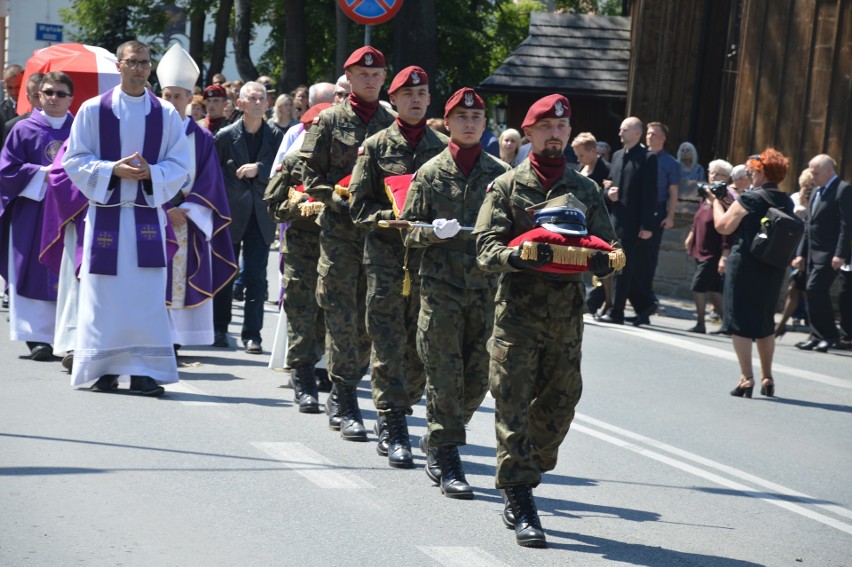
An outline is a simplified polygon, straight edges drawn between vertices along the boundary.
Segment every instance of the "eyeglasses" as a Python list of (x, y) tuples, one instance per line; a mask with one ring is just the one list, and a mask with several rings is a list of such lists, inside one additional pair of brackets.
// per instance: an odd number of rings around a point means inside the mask
[(757, 154), (755, 154), (748, 157), (748, 160), (754, 160), (759, 162), (762, 163), (761, 155)]
[(152, 62), (149, 60), (123, 59), (119, 61), (124, 63), (128, 68), (133, 69), (140, 67), (143, 69), (147, 69), (151, 68)]
[(346, 91), (340, 90), (342, 91), (336, 91), (334, 92), (334, 96), (339, 97), (344, 97), (348, 95), (349, 93)]
[(47, 97), (51, 97), (55, 96), (62, 99), (73, 96), (71, 93), (62, 91), (57, 91), (50, 89), (45, 89), (40, 92)]

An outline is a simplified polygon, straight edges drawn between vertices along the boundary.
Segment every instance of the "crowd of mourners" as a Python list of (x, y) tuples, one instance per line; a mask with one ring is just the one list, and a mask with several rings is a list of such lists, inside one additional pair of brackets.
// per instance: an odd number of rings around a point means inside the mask
[[(107, 394), (127, 382), (131, 393), (157, 397), (178, 380), (177, 354), (182, 345), (229, 347), (233, 303), (244, 302), (239, 339), (248, 354), (261, 354), (269, 249), (280, 242), (281, 289), (279, 327), (272, 353), (288, 370), (298, 412), (327, 414), (328, 425), (347, 441), (368, 441), (356, 388), (367, 374), (378, 418), (373, 427), (378, 454), (396, 469), (414, 467), (407, 417), (426, 394), (427, 433), (419, 439), (428, 478), (450, 499), (474, 499), (460, 455), (467, 425), (489, 390), (494, 399), (497, 448), (496, 484), (506, 501), (502, 518), (523, 547), (547, 546), (532, 491), (553, 467), (581, 395), (580, 356), (585, 312), (601, 323), (648, 325), (661, 304), (652, 289), (664, 230), (672, 229), (685, 188), (695, 188), (698, 202), (684, 246), (696, 263), (692, 286), (698, 318), (691, 332), (707, 333), (708, 300), (737, 353), (741, 375), (732, 395), (750, 397), (756, 381), (751, 362), (752, 343), (758, 346), (761, 394), (773, 396), (772, 353), (790, 318), (809, 323), (813, 335), (795, 346), (805, 350), (849, 349), (852, 333), (852, 275), (850, 265), (852, 190), (836, 176), (836, 162), (826, 154), (815, 155), (799, 179), (800, 191), (790, 197), (778, 188), (788, 169), (788, 158), (770, 147), (736, 166), (722, 159), (710, 161), (706, 176), (694, 145), (684, 141), (673, 156), (666, 152), (667, 125), (628, 117), (620, 125), (618, 151), (588, 132), (571, 135), (571, 102), (557, 93), (532, 103), (519, 127), (493, 135), (487, 126), (486, 104), (472, 87), (458, 88), (443, 105), (443, 116), (429, 118), (430, 76), (416, 65), (396, 72), (386, 90), (386, 57), (370, 45), (352, 52), (337, 83), (321, 82), (277, 96), (271, 77), (229, 82), (220, 74), (201, 90), (198, 66), (181, 46), (173, 44), (155, 67), (160, 98), (151, 86), (152, 54), (144, 43), (130, 40), (115, 51), (121, 84), (87, 101), (75, 101), (72, 78), (59, 70), (25, 76), (17, 64), (5, 68), (0, 165), (0, 273), (5, 281), (12, 341), (25, 341), (33, 361), (61, 360), (75, 386)], [(803, 236), (783, 265), (770, 265), (751, 249), (775, 210), (803, 218)], [(828, 289), (841, 278), (839, 329)], [(791, 267), (783, 314), (776, 324), (776, 304)], [(21, 95), (33, 110), (17, 116)]]

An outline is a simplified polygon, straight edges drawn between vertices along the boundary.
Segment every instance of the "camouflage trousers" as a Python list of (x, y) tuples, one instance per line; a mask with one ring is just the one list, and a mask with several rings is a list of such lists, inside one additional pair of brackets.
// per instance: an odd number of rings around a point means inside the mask
[(496, 488), (522, 484), (539, 485), (542, 473), (555, 468), (559, 447), (568, 431), (582, 392), (582, 381), (580, 367), (583, 326), (582, 314), (560, 317), (532, 317), (523, 304), (503, 302), (496, 305), (495, 322), (491, 343), (490, 388), (495, 401), (495, 417), (497, 444)]
[(411, 415), (411, 407), (419, 403), (423, 393), (426, 377), (423, 365), (417, 352), (416, 343), (417, 320), (420, 307), (420, 295), (419, 276), (411, 271), (411, 294), (406, 297), (402, 295), (403, 273), (401, 264), (393, 267), (373, 265), (366, 265), (367, 283), (366, 311), (367, 315), (367, 331), (373, 343), (373, 357), (371, 378), (373, 401), (380, 414), (392, 410), (403, 410)]
[(359, 246), (338, 246), (340, 241), (327, 242), (321, 235), (321, 253), (318, 265), (318, 279), (316, 291), (316, 301), (324, 311), (327, 336), (328, 371), (332, 381), (355, 387), (361, 381), (369, 366), (371, 343), (366, 331), (365, 316), (366, 283), (364, 267), (361, 262), (363, 243)]
[(489, 381), (489, 359), (486, 343), (493, 325), (494, 303), (494, 289), (463, 289), (432, 278), (423, 278), (421, 285), (421, 308), (418, 322), (417, 347), (426, 369), (427, 423), (430, 446), (464, 445), (466, 441), (465, 428), (487, 393)]
[(283, 283), (285, 290), (283, 301), (283, 308), (287, 317), (288, 346), (286, 362), (289, 368), (294, 368), (307, 365), (315, 365), (321, 358), (324, 352), (325, 334), (324, 312), (319, 307), (316, 299), (318, 254), (310, 254), (288, 253), (283, 255)]

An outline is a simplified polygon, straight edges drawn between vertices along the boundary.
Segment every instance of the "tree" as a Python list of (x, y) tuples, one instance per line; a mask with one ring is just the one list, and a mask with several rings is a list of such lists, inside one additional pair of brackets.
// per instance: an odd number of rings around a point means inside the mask
[(210, 64), (208, 70), (208, 78), (222, 71), (226, 54), (227, 42), (229, 33), (231, 14), (234, 0), (220, 0), (218, 9), (216, 13), (214, 37), (210, 55)]
[(250, 51), (250, 46), (252, 38), (252, 6), (250, 0), (234, 0), (235, 13), (234, 18), (234, 30), (233, 43), (235, 55), (235, 62), (239, 73), (243, 81), (247, 81), (255, 79), (259, 74), (251, 58)]

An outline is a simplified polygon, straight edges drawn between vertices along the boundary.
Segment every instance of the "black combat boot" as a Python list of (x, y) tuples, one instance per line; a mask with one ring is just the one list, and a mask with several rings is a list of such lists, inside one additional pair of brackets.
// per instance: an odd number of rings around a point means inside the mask
[(505, 526), (509, 529), (515, 529), (515, 518), (511, 503), (505, 490), (500, 488), (500, 493), (503, 499), (504, 503), (504, 509), (502, 514), (502, 518)]
[(388, 438), (388, 446), (387, 450), (388, 462), (391, 467), (400, 468), (412, 468), (414, 465), (406, 419), (406, 413), (401, 410), (394, 410), (385, 415)]
[(378, 413), (377, 416), (373, 431), (378, 439), (376, 450), (379, 455), (384, 457), (388, 457), (388, 435), (387, 422), (384, 414)]
[(419, 448), (427, 456), (425, 471), (429, 479), (438, 485), (440, 482), (441, 470), (437, 458), (437, 449), (429, 445), (428, 440), (428, 434), (421, 436), (419, 443)]
[(340, 407), (338, 401), (338, 396), (337, 392), (338, 386), (334, 384), (328, 397), (325, 406), (325, 412), (328, 416), (329, 427), (333, 430), (340, 430), (341, 418)]
[[(514, 514), (514, 526), (517, 544), (526, 547), (543, 548), (547, 546), (546, 538), (540, 522), (532, 492), (532, 485), (515, 485), (504, 489), (507, 498)], [(504, 522), (508, 521), (504, 512)]]
[(315, 368), (314, 371), (316, 378), (317, 387), (318, 391), (323, 392), (331, 392), (332, 383), (329, 377), (327, 369), (321, 368)]
[(312, 365), (305, 365), (291, 369), (290, 375), (291, 379), (291, 383), (294, 393), (294, 402), (298, 404), (300, 413), (308, 413), (315, 414), (321, 411), (319, 407), (317, 387), (314, 374), (314, 369)]
[(367, 432), (363, 425), (363, 421), (358, 404), (356, 387), (338, 383), (336, 385), (340, 416), (341, 419), (340, 426), (341, 437), (346, 440), (355, 441), (368, 441)]
[(444, 495), (450, 498), (459, 499), (474, 499), (474, 494), (472, 488), (466, 481), (457, 447), (453, 445), (451, 446), (443, 446), (437, 448), (437, 458), (441, 473), (440, 484), (441, 490)]

